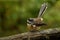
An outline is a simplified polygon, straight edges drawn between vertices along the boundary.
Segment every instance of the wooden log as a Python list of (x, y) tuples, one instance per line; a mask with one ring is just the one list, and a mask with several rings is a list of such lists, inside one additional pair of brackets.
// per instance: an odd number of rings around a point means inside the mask
[(56, 39), (60, 38), (60, 28), (51, 28), (53, 29), (48, 29), (35, 32), (27, 32), (23, 33), (10, 36), (6, 37), (0, 37), (0, 40), (46, 40), (49, 39), (47, 40), (51, 39), (52, 40), (53, 39), (58, 40)]

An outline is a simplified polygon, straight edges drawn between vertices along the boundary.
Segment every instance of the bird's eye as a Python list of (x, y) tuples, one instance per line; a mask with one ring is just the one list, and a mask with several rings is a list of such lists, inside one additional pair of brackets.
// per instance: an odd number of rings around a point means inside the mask
[(27, 23), (32, 24), (34, 23), (34, 20), (30, 18), (27, 20)]
[(30, 19), (27, 20), (32, 21), (34, 20), (30, 18)]

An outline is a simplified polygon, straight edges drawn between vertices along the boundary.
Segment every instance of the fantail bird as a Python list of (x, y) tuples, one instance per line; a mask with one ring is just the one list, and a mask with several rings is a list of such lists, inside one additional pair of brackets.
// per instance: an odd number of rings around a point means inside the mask
[(45, 3), (43, 3), (41, 7), (37, 18), (30, 18), (27, 20), (27, 24), (29, 31), (34, 31), (39, 30), (41, 26), (46, 25), (43, 21), (43, 20), (42, 16), (45, 11), (47, 8), (47, 4)]

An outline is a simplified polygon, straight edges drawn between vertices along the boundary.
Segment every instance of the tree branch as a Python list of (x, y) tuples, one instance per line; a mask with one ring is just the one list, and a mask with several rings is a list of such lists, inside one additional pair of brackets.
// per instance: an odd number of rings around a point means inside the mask
[(31, 40), (35, 39), (33, 40), (38, 39), (42, 39), (40, 38), (44, 39), (42, 38), (50, 39), (52, 37), (50, 36), (55, 36), (57, 39), (57, 36), (60, 37), (60, 28), (52, 28), (54, 29), (49, 29), (40, 31), (34, 32), (27, 32), (23, 33), (10, 36), (6, 37), (4, 37), (0, 38), (0, 40), (24, 40), (33, 39)]

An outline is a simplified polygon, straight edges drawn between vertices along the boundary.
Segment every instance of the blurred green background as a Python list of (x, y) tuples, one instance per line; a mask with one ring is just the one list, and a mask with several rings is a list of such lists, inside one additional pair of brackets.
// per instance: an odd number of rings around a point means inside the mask
[(22, 33), (28, 31), (27, 28), (26, 24), (27, 24), (26, 20), (31, 17), (33, 18), (38, 16), (36, 15), (38, 15), (41, 4), (45, 2), (48, 2), (48, 8), (43, 16), (44, 20), (44, 22), (48, 23), (46, 24), (48, 25), (41, 28), (42, 29), (46, 29), (51, 28), (60, 27), (60, 0), (0, 0), (0, 37), (12, 35)]

